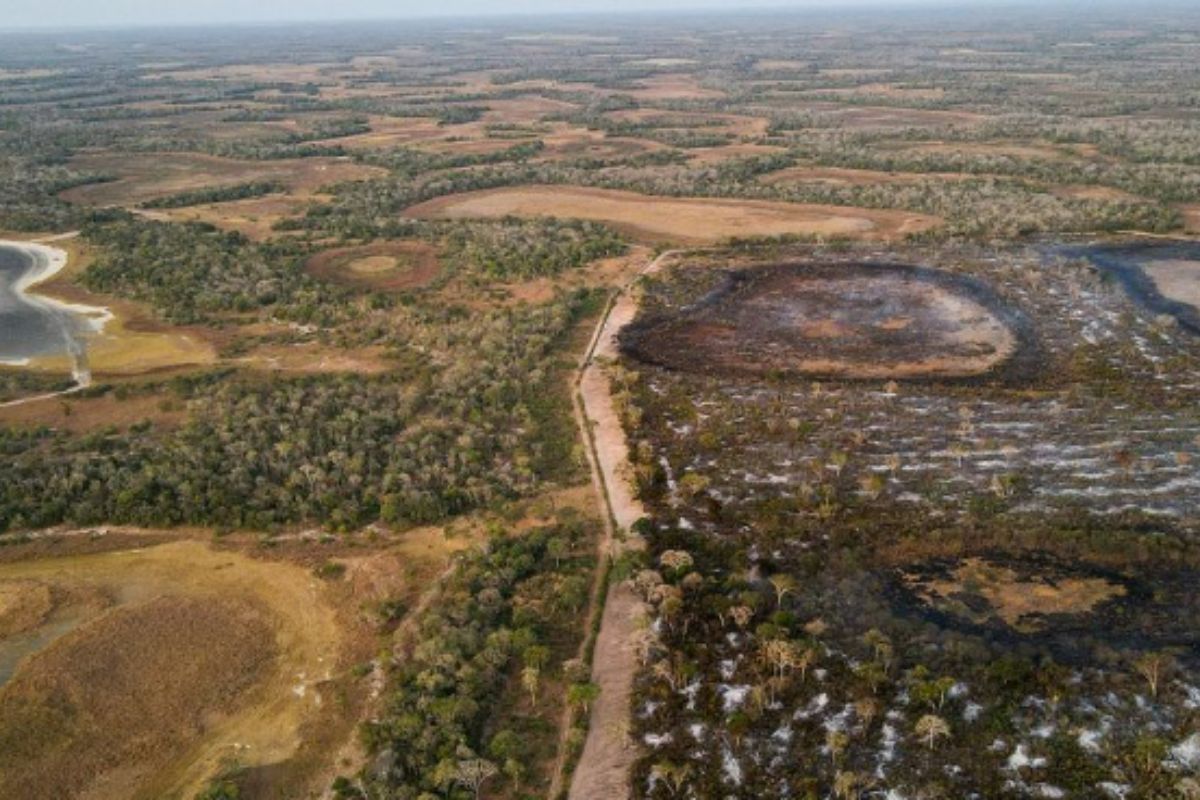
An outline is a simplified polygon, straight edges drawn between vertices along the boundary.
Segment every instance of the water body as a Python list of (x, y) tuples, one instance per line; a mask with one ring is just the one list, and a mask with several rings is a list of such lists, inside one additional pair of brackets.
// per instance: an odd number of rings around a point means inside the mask
[(1200, 336), (1200, 307), (1179, 297), (1169, 296), (1155, 280), (1156, 271), (1172, 265), (1193, 264), (1200, 276), (1200, 241), (1178, 240), (1143, 240), (1131, 242), (1068, 246), (1053, 248), (1052, 253), (1072, 258), (1085, 258), (1103, 272), (1114, 277), (1137, 303), (1157, 314), (1164, 314), (1176, 318), (1181, 329)]
[(90, 377), (87, 362), (87, 341), (90, 336), (100, 331), (111, 315), (104, 309), (69, 304), (31, 293), (30, 288), (59, 271), (66, 264), (66, 253), (59, 249), (32, 243), (0, 241), (0, 364), (23, 366), (37, 358), (67, 355), (70, 359), (75, 380), (85, 385)]

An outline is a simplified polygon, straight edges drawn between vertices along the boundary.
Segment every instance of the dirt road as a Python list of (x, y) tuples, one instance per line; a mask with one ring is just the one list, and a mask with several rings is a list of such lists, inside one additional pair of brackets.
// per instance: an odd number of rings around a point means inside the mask
[[(605, 527), (602, 555), (617, 557), (627, 549), (640, 549), (645, 543), (630, 529), (646, 513), (629, 478), (628, 444), (613, 399), (605, 365), (618, 356), (617, 335), (635, 317), (639, 301), (634, 290), (639, 279), (659, 270), (676, 251), (667, 251), (651, 261), (619, 290), (602, 319), (579, 369), (576, 417), (584, 442)], [(637, 660), (631, 643), (646, 609), (627, 583), (609, 587), (592, 667), (592, 681), (600, 687), (600, 695), (592, 710), (589, 729), (582, 756), (571, 780), (569, 800), (620, 800), (629, 797), (629, 771), (638, 753), (628, 738), (630, 701)]]

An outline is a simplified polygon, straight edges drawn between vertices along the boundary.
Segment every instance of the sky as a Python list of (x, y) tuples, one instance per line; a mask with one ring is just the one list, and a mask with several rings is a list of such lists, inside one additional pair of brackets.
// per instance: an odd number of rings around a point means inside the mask
[[(660, 10), (834, 7), (893, 6), (930, 4), (953, 4), (954, 0), (746, 0), (549, 0), (4, 0), (0, 0), (0, 28), (53, 27), (123, 27), (133, 25), (162, 25), (406, 18), (576, 12), (635, 12)], [(980, 0), (958, 0), (959, 4), (975, 5)]]

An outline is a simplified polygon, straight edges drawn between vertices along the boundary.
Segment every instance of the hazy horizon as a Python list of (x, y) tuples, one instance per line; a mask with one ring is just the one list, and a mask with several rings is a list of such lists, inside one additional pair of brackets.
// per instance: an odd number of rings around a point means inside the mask
[[(17, 0), (0, 21), (0, 30), (8, 30), (257, 24), (485, 17), (515, 15), (621, 14), (653, 12), (731, 12), (890, 8), (974, 8), (1030, 5), (1030, 0), (755, 0), (749, 4), (731, 3), (726, 0), (499, 0), (444, 0), (435, 7), (422, 3), (396, 3), (385, 0), (344, 0), (335, 4), (325, 0), (266, 0), (252, 4), (237, 0), (214, 0), (205, 4), (164, 3), (159, 0), (113, 0), (102, 5), (82, 0)], [(1050, 0), (1040, 5), (1088, 8), (1099, 4), (1085, 0)]]

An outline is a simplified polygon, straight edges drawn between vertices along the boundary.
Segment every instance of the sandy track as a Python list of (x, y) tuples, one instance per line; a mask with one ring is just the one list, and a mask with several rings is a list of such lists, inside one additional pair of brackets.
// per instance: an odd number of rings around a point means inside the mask
[[(636, 315), (638, 300), (631, 290), (640, 277), (657, 271), (674, 252), (662, 253), (618, 292), (607, 314), (601, 319), (579, 373), (577, 415), (605, 525), (603, 550), (615, 557), (625, 549), (642, 547), (645, 543), (629, 530), (646, 512), (628, 478), (628, 444), (613, 401), (604, 364), (617, 355), (617, 335)], [(592, 666), (592, 681), (600, 687), (600, 695), (593, 708), (583, 753), (572, 777), (569, 800), (618, 800), (629, 797), (629, 772), (639, 752), (628, 741), (630, 702), (637, 663), (631, 640), (646, 609), (626, 582), (609, 587)]]
[(405, 214), (420, 218), (494, 218), (508, 216), (574, 218), (603, 222), (647, 241), (711, 244), (735, 237), (802, 235), (872, 239), (889, 239), (930, 229), (940, 222), (936, 218), (908, 212), (753, 200), (663, 197), (613, 190), (566, 186), (524, 186), (465, 193), (443, 197), (411, 207)]

